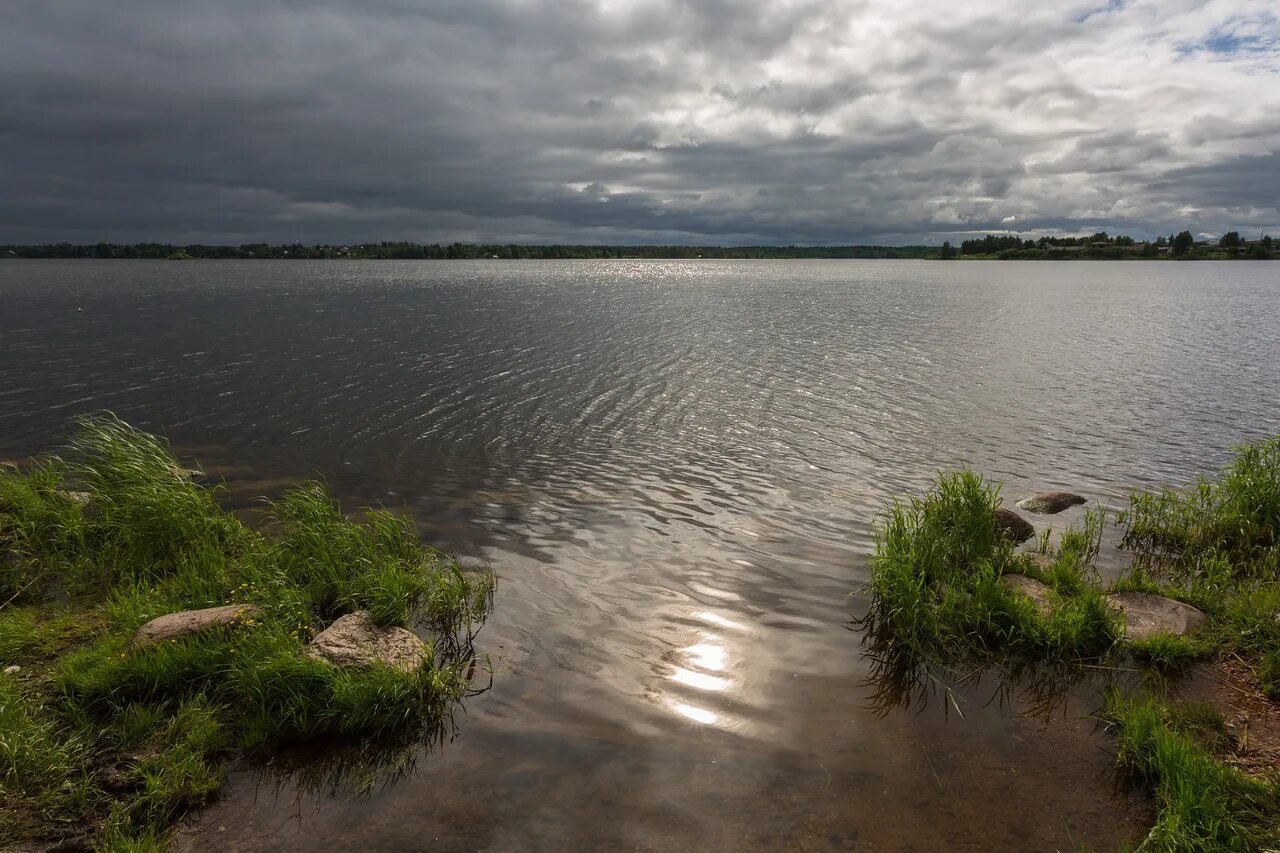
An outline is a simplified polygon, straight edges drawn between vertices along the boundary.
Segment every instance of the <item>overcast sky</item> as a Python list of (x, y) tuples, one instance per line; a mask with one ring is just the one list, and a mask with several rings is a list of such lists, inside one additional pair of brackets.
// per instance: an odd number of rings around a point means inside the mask
[(157, 240), (187, 242), (415, 240), (419, 241), (791, 243), (922, 242), (1007, 230), (1033, 234), (1101, 229), (1138, 234), (1280, 230), (1280, 4), (1273, 0), (1111, 2), (774, 0), (331, 0), (120, 0), (6, 0), (0, 28), (0, 242)]

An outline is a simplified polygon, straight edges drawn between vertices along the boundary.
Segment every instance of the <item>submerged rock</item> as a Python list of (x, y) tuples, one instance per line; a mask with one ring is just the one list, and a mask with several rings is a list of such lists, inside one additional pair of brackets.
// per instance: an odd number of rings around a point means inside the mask
[(1026, 541), (1035, 535), (1035, 531), (1032, 525), (1024, 519), (1010, 510), (1004, 508), (1000, 508), (995, 511), (995, 523), (997, 530), (1016, 544)]
[(179, 481), (189, 481), (194, 482), (208, 479), (202, 470), (192, 468), (188, 469), (177, 465), (170, 465), (169, 468), (171, 474)]
[(202, 609), (177, 612), (158, 617), (140, 627), (134, 637), (131, 644), (135, 648), (163, 640), (175, 639), (217, 627), (232, 626), (259, 614), (259, 607), (247, 604), (236, 604)]
[(1126, 637), (1131, 640), (1140, 640), (1161, 634), (1186, 635), (1201, 627), (1208, 620), (1204, 613), (1191, 605), (1162, 596), (1143, 592), (1122, 592), (1105, 597), (1109, 606), (1124, 616)]
[(403, 628), (383, 628), (376, 625), (368, 612), (358, 611), (341, 617), (313, 638), (306, 651), (308, 657), (325, 661), (339, 667), (356, 667), (382, 663), (404, 672), (412, 672), (429, 660), (426, 646), (415, 634)]
[(81, 491), (77, 491), (59, 490), (56, 495), (67, 501), (84, 507), (93, 501), (93, 497), (92, 493)]
[(1017, 502), (1016, 507), (1036, 514), (1052, 514), (1060, 512), (1070, 507), (1087, 503), (1086, 498), (1073, 493), (1062, 491), (1050, 491), (1041, 493)]
[(1053, 610), (1053, 591), (1049, 586), (1035, 579), (1019, 574), (1003, 574), (1000, 581), (1009, 589), (1030, 599), (1038, 612), (1042, 615), (1047, 615)]

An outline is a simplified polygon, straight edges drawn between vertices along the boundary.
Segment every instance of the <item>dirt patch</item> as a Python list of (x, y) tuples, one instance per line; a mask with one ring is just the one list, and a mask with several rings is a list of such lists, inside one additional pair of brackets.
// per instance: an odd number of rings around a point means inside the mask
[(1229, 739), (1228, 747), (1221, 759), (1251, 776), (1260, 777), (1280, 770), (1280, 703), (1267, 699), (1251, 669), (1236, 657), (1228, 657), (1195, 674), (1186, 686), (1188, 696), (1208, 703), (1222, 714)]

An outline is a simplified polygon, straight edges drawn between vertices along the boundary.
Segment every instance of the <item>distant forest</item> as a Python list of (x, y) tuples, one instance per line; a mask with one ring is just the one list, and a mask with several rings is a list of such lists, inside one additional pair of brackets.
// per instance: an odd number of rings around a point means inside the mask
[(1272, 259), (1278, 247), (1270, 236), (1261, 234), (1258, 240), (1246, 240), (1236, 231), (1228, 232), (1214, 241), (1196, 241), (1189, 230), (1150, 241), (1138, 241), (1126, 235), (1108, 235), (1105, 231), (1081, 237), (1043, 237), (1034, 240), (1021, 238), (1015, 235), (993, 235), (961, 241), (958, 250), (946, 241), (936, 255), (943, 260), (962, 258), (1010, 260), (1129, 259), (1244, 259), (1265, 260)]
[(872, 259), (879, 258), (920, 259), (938, 256), (938, 247), (914, 246), (761, 246), (733, 247), (656, 245), (652, 246), (469, 244), (454, 243), (447, 245), (404, 242), (379, 242), (343, 245), (268, 244), (264, 243), (231, 246), (163, 244), (159, 243), (74, 245), (69, 243), (0, 246), (0, 257), (47, 258), (232, 259), (486, 259), (596, 259), (641, 258), (645, 259), (742, 258), (751, 259), (830, 258)]
[(266, 244), (219, 245), (150, 243), (121, 244), (107, 243), (77, 245), (68, 243), (0, 246), (0, 258), (210, 259), (768, 259), (987, 259), (1006, 260), (1143, 259), (1272, 259), (1280, 249), (1280, 242), (1264, 234), (1257, 240), (1245, 240), (1234, 230), (1213, 241), (1198, 241), (1186, 230), (1150, 241), (1138, 241), (1132, 237), (1101, 232), (1086, 236), (1028, 239), (1013, 235), (993, 235), (961, 241), (958, 248), (948, 241), (939, 246), (707, 246), (654, 245), (644, 246), (602, 245), (430, 244), (403, 242), (352, 243), (348, 245)]

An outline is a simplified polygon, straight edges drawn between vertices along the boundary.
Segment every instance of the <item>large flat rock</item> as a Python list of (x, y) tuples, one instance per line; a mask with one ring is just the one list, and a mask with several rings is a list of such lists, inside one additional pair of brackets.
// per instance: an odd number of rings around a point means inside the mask
[(1127, 639), (1140, 640), (1161, 634), (1186, 635), (1203, 626), (1208, 619), (1204, 613), (1191, 605), (1158, 595), (1144, 592), (1123, 592), (1107, 596), (1108, 605), (1123, 614)]
[(1042, 615), (1047, 615), (1053, 610), (1053, 591), (1049, 586), (1035, 579), (1019, 574), (1004, 574), (1001, 578), (1001, 583), (1014, 592), (1030, 599), (1038, 612)]
[(1081, 505), (1087, 502), (1085, 498), (1073, 493), (1062, 491), (1050, 491), (1037, 494), (1017, 502), (1016, 507), (1030, 512), (1040, 514), (1055, 514), (1076, 505)]
[(341, 667), (358, 667), (381, 663), (405, 672), (415, 671), (428, 661), (427, 647), (415, 634), (401, 627), (385, 628), (377, 626), (367, 612), (359, 611), (340, 617), (311, 641), (306, 650), (307, 656)]
[(257, 606), (246, 604), (235, 604), (209, 608), (177, 612), (158, 617), (148, 622), (139, 628), (132, 641), (134, 647), (144, 646), (163, 640), (169, 640), (191, 635), (216, 627), (232, 626), (261, 613)]

